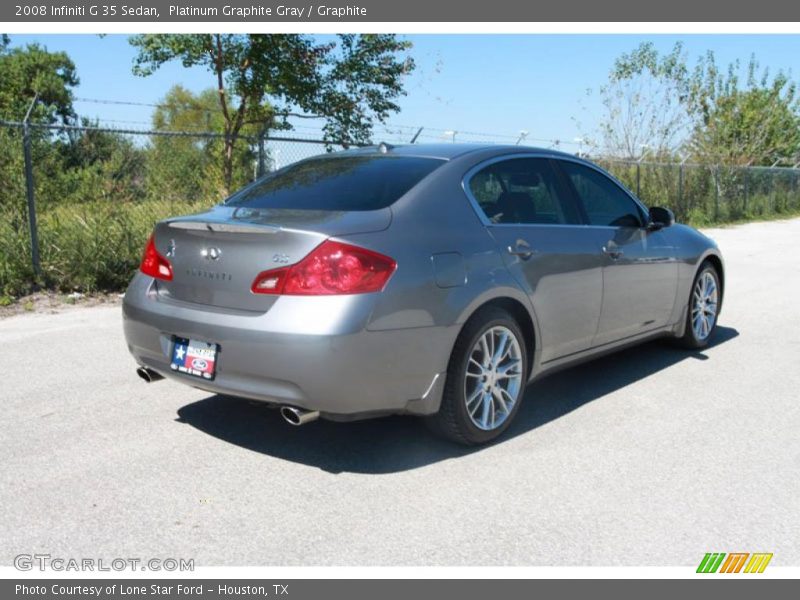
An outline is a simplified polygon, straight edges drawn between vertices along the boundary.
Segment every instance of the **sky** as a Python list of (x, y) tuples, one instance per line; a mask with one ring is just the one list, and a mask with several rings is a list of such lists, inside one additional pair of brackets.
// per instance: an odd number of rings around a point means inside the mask
[[(419, 141), (450, 140), (455, 130), (456, 141), (471, 139), (515, 141), (523, 130), (527, 132), (526, 144), (548, 147), (557, 139), (565, 150), (577, 148), (576, 138), (592, 133), (601, 115), (596, 93), (587, 97), (587, 90), (596, 90), (604, 83), (615, 58), (646, 41), (652, 41), (660, 51), (668, 52), (678, 40), (683, 42), (692, 64), (708, 50), (713, 50), (721, 66), (738, 59), (745, 64), (754, 53), (761, 64), (774, 72), (780, 69), (800, 76), (800, 35), (546, 35), (536, 34), (476, 35), (442, 34), (400, 36), (411, 41), (417, 68), (406, 82), (407, 95), (399, 100), (401, 111), (389, 118), (390, 131), (376, 131), (375, 142), (386, 136), (391, 141), (411, 137), (418, 127), (425, 127)], [(130, 72), (136, 50), (128, 44), (126, 35), (11, 35), (12, 46), (38, 42), (52, 51), (65, 50), (75, 62), (80, 83), (74, 94), (77, 98), (156, 104), (175, 83), (197, 92), (213, 85), (212, 75), (203, 69), (185, 69), (179, 63), (169, 64), (147, 78), (136, 77)], [(95, 118), (110, 126), (136, 129), (149, 127), (152, 107), (79, 101), (74, 104), (79, 115)], [(295, 133), (313, 138), (319, 127), (304, 120)]]

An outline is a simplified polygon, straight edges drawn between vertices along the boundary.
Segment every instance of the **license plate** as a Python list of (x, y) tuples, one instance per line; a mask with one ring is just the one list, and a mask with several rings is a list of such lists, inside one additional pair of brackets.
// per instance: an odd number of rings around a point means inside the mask
[(209, 380), (214, 379), (218, 350), (218, 345), (211, 343), (190, 339), (174, 337), (171, 358), (171, 369), (179, 372)]

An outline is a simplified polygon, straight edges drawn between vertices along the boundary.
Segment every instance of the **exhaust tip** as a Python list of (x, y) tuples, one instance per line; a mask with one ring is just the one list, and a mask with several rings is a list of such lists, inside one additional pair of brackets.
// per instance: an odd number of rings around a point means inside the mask
[(289, 406), (282, 406), (280, 410), (281, 415), (288, 424), (295, 426), (300, 426), (315, 420), (319, 418), (319, 411), (310, 411)]
[(286, 422), (292, 425), (296, 426), (300, 426), (300, 416), (298, 410), (290, 407), (285, 406), (280, 408), (280, 413)]
[(137, 375), (146, 382), (151, 383), (163, 379), (163, 376), (156, 372), (152, 370), (145, 367), (138, 367), (136, 370)]

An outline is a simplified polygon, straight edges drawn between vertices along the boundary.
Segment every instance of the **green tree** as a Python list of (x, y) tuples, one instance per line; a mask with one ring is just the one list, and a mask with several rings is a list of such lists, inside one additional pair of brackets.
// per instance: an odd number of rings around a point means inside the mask
[(54, 141), (52, 149), (58, 152), (59, 161), (52, 173), (44, 173), (47, 181), (51, 181), (56, 188), (45, 198), (41, 198), (39, 203), (43, 208), (50, 204), (49, 200), (53, 199), (60, 204), (76, 205), (93, 201), (100, 201), (118, 204), (123, 202), (142, 199), (144, 195), (145, 151), (124, 134), (101, 130), (96, 122), (84, 118), (81, 123), (86, 129), (69, 131), (66, 135)]
[[(30, 116), (31, 122), (45, 124), (68, 122), (74, 118), (72, 102), (72, 89), (78, 82), (74, 64), (64, 52), (51, 53), (38, 44), (31, 44), (24, 47), (10, 48), (8, 36), (2, 36), (0, 43), (0, 119), (20, 121), (24, 118), (32, 102), (36, 98)], [(25, 187), (21, 130), (4, 127), (0, 133), (0, 178), (3, 182), (0, 188), (0, 207), (16, 207), (21, 219), (24, 211)], [(33, 128), (32, 133), (32, 151), (36, 168), (57, 163), (59, 155), (49, 152), (54, 136), (48, 130)]]
[(50, 52), (44, 47), (37, 44), (31, 44), (24, 47), (7, 49), (5, 42), (0, 55), (0, 118), (11, 120), (22, 120), (26, 113), (33, 99), (38, 99), (31, 113), (31, 121), (44, 123), (67, 122), (74, 117), (72, 88), (79, 83), (74, 64), (65, 52)]
[(747, 66), (747, 75), (744, 83), (739, 78), (740, 66), (738, 62), (731, 64), (723, 75), (718, 68), (712, 53), (708, 53), (698, 65), (691, 80), (690, 95), (690, 107), (697, 120), (690, 142), (691, 151), (698, 160), (704, 163), (729, 166), (758, 165), (770, 165), (778, 161), (796, 161), (800, 148), (800, 115), (796, 84), (782, 71), (771, 77), (768, 69), (760, 70), (758, 62), (752, 56)]
[(138, 51), (133, 70), (136, 75), (148, 76), (167, 62), (178, 61), (185, 67), (203, 67), (213, 74), (224, 134), (223, 173), (226, 190), (230, 191), (233, 177), (235, 146), (243, 128), (249, 125), (264, 130), (287, 126), (288, 117), (320, 117), (325, 120), (324, 131), (327, 139), (333, 142), (351, 144), (369, 141), (374, 121), (384, 122), (388, 115), (399, 110), (396, 99), (404, 94), (403, 79), (414, 67), (413, 60), (405, 54), (411, 44), (388, 34), (340, 35), (337, 42), (318, 42), (310, 36), (294, 34), (147, 34), (130, 37), (130, 42)]
[[(182, 86), (173, 86), (154, 112), (152, 122), (155, 130), (170, 132), (198, 132), (198, 136), (153, 136), (148, 151), (148, 187), (151, 194), (161, 199), (197, 201), (205, 201), (222, 197), (226, 194), (227, 188), (222, 167), (226, 150), (224, 140), (217, 137), (204, 137), (200, 134), (207, 132), (218, 132), (224, 130), (224, 117), (221, 112), (216, 90), (208, 89), (196, 95)], [(239, 142), (233, 147), (230, 185), (236, 189), (253, 178), (256, 157), (250, 143), (243, 143), (242, 137), (255, 135), (259, 132), (255, 125), (249, 124), (243, 127), (239, 134)]]

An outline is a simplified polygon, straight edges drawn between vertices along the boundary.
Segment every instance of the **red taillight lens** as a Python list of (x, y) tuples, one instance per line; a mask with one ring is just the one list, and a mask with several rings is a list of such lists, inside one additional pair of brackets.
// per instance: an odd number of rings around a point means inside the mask
[(141, 272), (145, 274), (158, 279), (170, 281), (173, 277), (173, 272), (169, 261), (158, 252), (155, 246), (153, 234), (151, 235), (146, 245), (140, 268)]
[(381, 291), (384, 287), (396, 268), (396, 263), (393, 259), (366, 249), (334, 241), (325, 241), (298, 263), (289, 267), (270, 270), (260, 273), (255, 279), (251, 287), (252, 293), (265, 294), (302, 295), (330, 295), (367, 293)]

